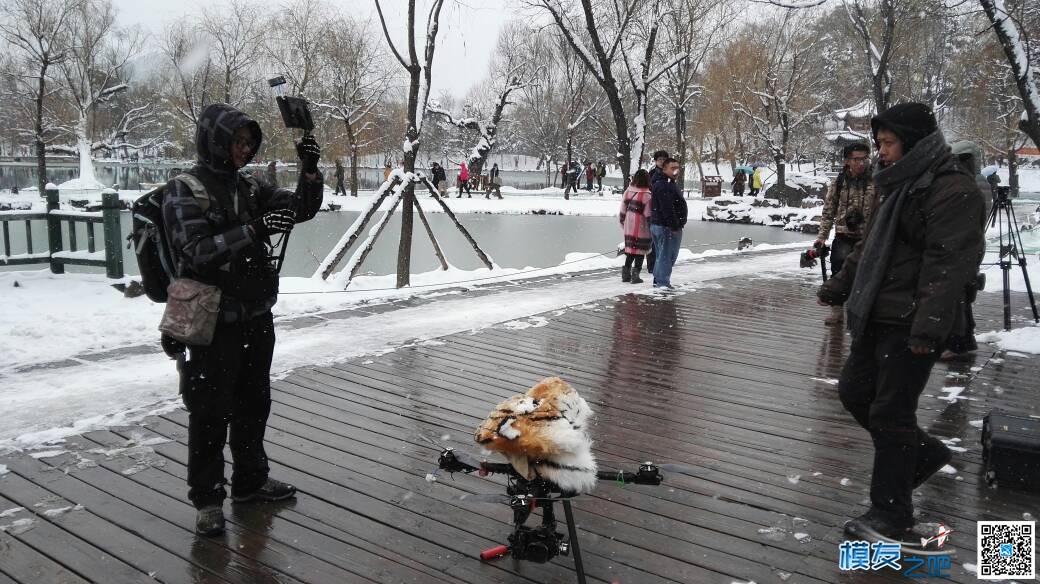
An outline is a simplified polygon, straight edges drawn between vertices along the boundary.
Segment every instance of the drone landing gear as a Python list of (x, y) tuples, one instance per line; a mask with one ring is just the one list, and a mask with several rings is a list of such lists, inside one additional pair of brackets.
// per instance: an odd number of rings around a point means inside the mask
[[(512, 477), (507, 492), (512, 497), (509, 503), (514, 515), (514, 532), (508, 536), (509, 545), (496, 546), (480, 553), (481, 560), (488, 561), (510, 554), (518, 560), (546, 563), (559, 555), (573, 555), (578, 584), (586, 584), (583, 563), (569, 494), (562, 492), (551, 483), (542, 479), (528, 480)], [(557, 531), (557, 522), (554, 506), (557, 502), (562, 505), (568, 532), (566, 537)], [(525, 525), (533, 510), (540, 505), (542, 512), (542, 523), (536, 527)], [(552, 497), (553, 492), (558, 493), (559, 497)]]

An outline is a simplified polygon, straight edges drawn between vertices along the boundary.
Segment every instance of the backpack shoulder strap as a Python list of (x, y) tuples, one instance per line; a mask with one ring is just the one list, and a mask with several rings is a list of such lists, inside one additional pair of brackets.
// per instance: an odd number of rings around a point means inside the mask
[(200, 180), (196, 177), (187, 173), (182, 173), (173, 178), (179, 180), (189, 187), (194, 197), (202, 209), (203, 212), (207, 211), (211, 204), (211, 199)]

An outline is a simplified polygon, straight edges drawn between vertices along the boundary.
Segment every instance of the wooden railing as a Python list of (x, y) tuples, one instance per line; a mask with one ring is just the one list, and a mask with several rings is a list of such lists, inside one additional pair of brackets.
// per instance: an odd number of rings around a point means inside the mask
[[(108, 189), (102, 192), (101, 211), (63, 211), (59, 209), (59, 191), (55, 188), (49, 188), (45, 191), (47, 203), (46, 211), (0, 211), (3, 237), (3, 254), (0, 258), (0, 264), (9, 265), (49, 264), (52, 273), (59, 274), (64, 273), (64, 265), (78, 265), (104, 267), (108, 278), (120, 279), (124, 277), (120, 230), (120, 215), (121, 205), (116, 190)], [(12, 255), (10, 223), (24, 221), (26, 252)], [(32, 235), (33, 221), (46, 221), (47, 241), (47, 251), (36, 251)], [(85, 224), (87, 239), (87, 250), (80, 250), (77, 239), (77, 224)], [(103, 249), (99, 251), (97, 247), (96, 227), (99, 223), (102, 227)], [(67, 225), (68, 249), (65, 249), (62, 233), (63, 224)]]

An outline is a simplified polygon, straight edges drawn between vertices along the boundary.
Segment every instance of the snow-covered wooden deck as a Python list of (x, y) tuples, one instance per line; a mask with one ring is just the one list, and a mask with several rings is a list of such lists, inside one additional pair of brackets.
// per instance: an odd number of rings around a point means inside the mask
[[(644, 459), (692, 466), (692, 476), (668, 473), (661, 487), (601, 485), (595, 494), (575, 500), (581, 544), (590, 583), (903, 582), (894, 572), (840, 574), (837, 563), (842, 521), (864, 509), (871, 462), (870, 441), (841, 408), (834, 384), (849, 344), (841, 330), (822, 326), (822, 310), (813, 303), (814, 280), (806, 273), (783, 278), (731, 278), (669, 297), (629, 295), (528, 320), (530, 327), (502, 326), (323, 368), (301, 369), (276, 384), (267, 444), (274, 475), (301, 488), (297, 500), (277, 505), (226, 506), (229, 532), (221, 538), (199, 538), (192, 533), (194, 511), (185, 499), (186, 414), (180, 410), (136, 426), (70, 438), (62, 455), (35, 458), (23, 455), (0, 459), (10, 470), (0, 478), (0, 514), (0, 526), (0, 584), (55, 582), (259, 582), (574, 583), (572, 560), (563, 556), (547, 564), (517, 564), (507, 557), (485, 564), (476, 559), (480, 551), (506, 541), (512, 515), (507, 506), (460, 502), (463, 493), (504, 493), (501, 482), (456, 474), (428, 483), (441, 443), (471, 449), (471, 432), (497, 402), (548, 375), (560, 375), (577, 387), (598, 415), (592, 431), (601, 468), (633, 467)], [(952, 582), (975, 582), (963, 564), (975, 564), (975, 520), (1019, 520), (1040, 510), (1040, 494), (987, 486), (982, 479), (978, 421), (993, 407), (1037, 414), (1040, 369), (1037, 359), (1005, 354), (985, 345), (971, 360), (936, 366), (920, 412), (922, 425), (968, 449), (954, 457), (955, 474), (939, 474), (918, 491), (924, 518), (954, 527)], [(977, 308), (981, 331), (999, 328), (999, 294), (985, 294)], [(966, 387), (957, 400), (942, 401), (947, 387)]]

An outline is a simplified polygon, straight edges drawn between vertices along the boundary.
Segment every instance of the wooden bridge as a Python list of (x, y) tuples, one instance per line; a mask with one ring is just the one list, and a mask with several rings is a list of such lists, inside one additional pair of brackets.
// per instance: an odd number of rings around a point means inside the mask
[[(504, 541), (512, 526), (508, 507), (460, 501), (462, 494), (505, 492), (499, 480), (457, 474), (429, 482), (441, 444), (471, 449), (471, 431), (495, 404), (547, 375), (558, 374), (576, 386), (597, 413), (592, 431), (601, 468), (633, 467), (643, 460), (688, 464), (691, 474), (668, 473), (661, 487), (606, 484), (574, 503), (589, 582), (651, 583), (772, 583), (895, 582), (907, 579), (893, 571), (842, 573), (837, 567), (842, 522), (865, 510), (872, 450), (867, 436), (842, 409), (834, 386), (850, 341), (840, 329), (824, 326), (812, 294), (816, 282), (807, 275), (730, 278), (668, 296), (628, 295), (547, 315), (548, 325), (523, 328), (501, 326), (326, 367), (304, 368), (274, 383), (274, 404), (267, 437), (273, 476), (299, 486), (297, 500), (275, 505), (227, 505), (227, 535), (210, 539), (193, 535), (194, 510), (185, 498), (186, 413), (178, 410), (135, 426), (82, 435), (60, 445), (64, 453), (19, 454), (0, 459), (10, 470), (0, 481), (0, 584), (53, 582), (416, 583), (574, 583), (572, 560), (562, 556), (547, 564), (516, 563), (509, 557), (482, 564), (476, 554)], [(955, 550), (948, 574), (952, 582), (976, 582), (964, 564), (976, 564), (976, 520), (1018, 520), (1040, 512), (1040, 494), (987, 485), (982, 479), (978, 421), (992, 408), (1037, 415), (1038, 360), (984, 346), (971, 359), (936, 366), (918, 412), (922, 426), (968, 450), (954, 455), (955, 474), (939, 473), (916, 493), (923, 521), (941, 521), (955, 530), (947, 547)], [(984, 294), (977, 309), (980, 331), (1000, 328), (999, 294)]]

